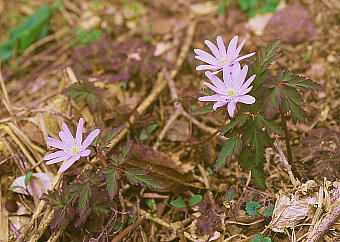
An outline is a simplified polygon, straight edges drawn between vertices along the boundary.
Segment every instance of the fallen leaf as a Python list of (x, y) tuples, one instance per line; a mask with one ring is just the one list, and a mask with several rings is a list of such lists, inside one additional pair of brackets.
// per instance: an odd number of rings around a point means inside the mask
[(189, 126), (188, 122), (181, 120), (177, 120), (173, 122), (168, 131), (166, 136), (168, 140), (175, 142), (178, 141), (185, 141), (187, 138), (189, 134)]

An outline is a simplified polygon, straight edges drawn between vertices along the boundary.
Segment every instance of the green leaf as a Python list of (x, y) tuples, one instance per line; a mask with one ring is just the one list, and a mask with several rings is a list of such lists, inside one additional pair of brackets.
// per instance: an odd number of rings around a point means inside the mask
[(101, 30), (93, 28), (92, 28), (87, 31), (85, 31), (80, 28), (77, 28), (76, 27), (75, 32), (78, 38), (79, 39), (74, 42), (78, 42), (80, 46), (88, 46), (89, 44), (90, 43), (98, 39), (100, 39), (99, 38), (101, 34)]
[(152, 179), (144, 170), (137, 168), (133, 168), (126, 170), (125, 173), (126, 176), (131, 183), (135, 185), (139, 185), (138, 184), (146, 186), (151, 189), (164, 189), (163, 185), (153, 180)]
[(252, 242), (270, 242), (273, 240), (269, 237), (262, 237), (264, 236), (260, 233), (259, 233), (255, 235), (251, 241)]
[(152, 124), (147, 127), (147, 132), (150, 134), (154, 131), (159, 127), (159, 122)]
[(216, 161), (215, 168), (218, 169), (219, 169), (225, 166), (225, 163), (230, 161), (230, 160), (234, 154), (237, 155), (239, 154), (242, 148), (242, 141), (240, 137), (234, 137), (228, 139), (223, 146), (221, 151)]
[(250, 0), (238, 0), (238, 2), (242, 10), (246, 11), (249, 9), (249, 5), (248, 1)]
[(135, 216), (132, 216), (128, 218), (127, 224), (130, 225), (134, 223), (134, 221), (139, 217)]
[(227, 192), (225, 199), (226, 201), (230, 201), (234, 199), (234, 190), (233, 189), (229, 189)]
[(268, 93), (266, 94), (266, 98), (264, 101), (263, 105), (264, 109), (264, 113), (267, 119), (272, 118), (279, 112), (279, 110), (281, 105), (282, 105), (284, 97), (282, 92), (281, 92), (280, 88), (275, 87), (275, 88), (270, 89)]
[(145, 202), (147, 206), (151, 209), (152, 209), (156, 208), (156, 204), (154, 199), (146, 199)]
[(24, 182), (25, 186), (27, 186), (33, 174), (33, 172), (29, 171), (31, 172), (29, 172), (26, 174)]
[(262, 67), (263, 66), (265, 68), (269, 66), (271, 63), (277, 59), (282, 55), (279, 49), (279, 46), (281, 42), (280, 40), (277, 40), (273, 42), (269, 44), (268, 44), (266, 48), (260, 52), (260, 56), (259, 61)]
[(187, 207), (185, 202), (180, 195), (176, 200), (171, 201), (170, 204), (171, 205), (174, 207), (179, 208), (185, 208)]
[(257, 210), (261, 208), (261, 205), (259, 203), (252, 201), (246, 203), (246, 207), (245, 209), (248, 215), (254, 216), (258, 215), (258, 211)]
[(273, 213), (275, 207), (276, 206), (272, 205), (268, 207), (267, 207), (263, 215), (265, 217), (270, 217)]
[(241, 152), (239, 158), (239, 164), (243, 170), (249, 171), (253, 169), (256, 165), (254, 157), (255, 157), (255, 151), (254, 153), (250, 147), (245, 147)]
[(110, 168), (106, 168), (102, 170), (103, 175), (104, 174), (106, 174), (105, 180), (106, 182), (106, 189), (110, 198), (113, 199), (116, 194), (118, 190), (118, 184), (117, 180), (119, 179), (120, 175), (118, 170)]
[(221, 136), (225, 135), (228, 131), (233, 130), (235, 127), (240, 128), (242, 127), (249, 118), (251, 116), (248, 114), (240, 114), (232, 121), (225, 126), (222, 131), (220, 131), (219, 135)]
[(254, 184), (255, 187), (259, 189), (264, 190), (266, 186), (265, 183), (263, 167), (261, 166), (259, 166), (252, 169), (252, 176)]
[(258, 129), (260, 129), (264, 128), (268, 135), (271, 134), (283, 135), (284, 134), (282, 130), (274, 121), (265, 119), (261, 114), (257, 114), (255, 118), (255, 123)]
[(139, 138), (141, 141), (145, 140), (149, 137), (148, 134), (146, 130), (142, 130), (142, 131), (139, 136)]
[(70, 96), (71, 97), (77, 102), (81, 100), (85, 100), (88, 105), (89, 103), (89, 105), (97, 103), (98, 101), (97, 93), (99, 89), (92, 84), (88, 82), (85, 82), (81, 84), (75, 83), (77, 84), (72, 84), (70, 87), (65, 90), (66, 95)]
[(122, 222), (120, 221), (116, 221), (113, 227), (113, 230), (116, 231), (120, 230), (122, 227)]
[(100, 148), (103, 148), (107, 146), (113, 138), (117, 136), (122, 130), (124, 128), (123, 124), (122, 126), (120, 126), (116, 128), (111, 129), (106, 135), (103, 139), (100, 146), (102, 147)]
[(190, 207), (194, 206), (199, 203), (202, 199), (202, 196), (200, 195), (195, 195), (193, 196), (189, 199), (188, 204)]
[(55, 8), (48, 5), (46, 5), (39, 8), (30, 16), (23, 21), (22, 21), (20, 25), (9, 31), (10, 37), (8, 41), (4, 43), (0, 46), (0, 54), (2, 61), (7, 61), (12, 55), (13, 49), (16, 43), (18, 43), (18, 47), (19, 53), (26, 49), (32, 44), (37, 41), (47, 36), (49, 23), (53, 12), (54, 12)]
[(211, 104), (210, 106), (208, 106), (202, 107), (192, 111), (192, 112), (189, 113), (192, 115), (201, 115), (213, 112), (215, 111), (212, 106)]
[(117, 155), (113, 155), (112, 158), (115, 164), (118, 165), (123, 163), (128, 156), (129, 154), (132, 143), (133, 142), (130, 142), (126, 144), (123, 148), (121, 153)]

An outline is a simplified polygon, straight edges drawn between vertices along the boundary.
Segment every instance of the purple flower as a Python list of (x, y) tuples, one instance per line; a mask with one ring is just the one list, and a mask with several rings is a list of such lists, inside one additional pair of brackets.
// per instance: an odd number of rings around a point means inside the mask
[(248, 86), (254, 81), (255, 75), (251, 76), (246, 82), (244, 82), (248, 69), (247, 64), (242, 70), (238, 62), (231, 67), (227, 65), (223, 65), (223, 82), (215, 75), (211, 72), (208, 71), (204, 73), (210, 80), (213, 84), (205, 82), (203, 83), (207, 86), (213, 91), (217, 93), (213, 95), (200, 97), (197, 99), (200, 101), (213, 101), (217, 102), (213, 106), (214, 110), (225, 105), (227, 105), (228, 112), (230, 117), (234, 117), (234, 112), (236, 108), (236, 103), (239, 102), (247, 104), (252, 104), (256, 101), (254, 97), (246, 94), (253, 88)]
[(198, 49), (194, 49), (194, 52), (198, 55), (195, 58), (204, 62), (208, 63), (208, 65), (200, 65), (196, 67), (196, 70), (210, 70), (219, 71), (223, 68), (223, 64), (226, 63), (231, 66), (238, 62), (255, 54), (255, 52), (248, 54), (244, 56), (239, 56), (240, 51), (246, 40), (244, 39), (237, 48), (238, 37), (239, 36), (235, 35), (230, 42), (227, 51), (222, 39), (219, 35), (216, 39), (217, 41), (217, 47), (209, 40), (205, 40), (205, 43), (209, 48), (213, 54), (213, 56), (205, 51)]
[(67, 160), (61, 166), (58, 172), (63, 172), (69, 168), (72, 164), (82, 157), (87, 157), (90, 153), (88, 147), (93, 141), (99, 133), (101, 131), (98, 129), (96, 129), (89, 134), (86, 139), (82, 143), (82, 135), (84, 122), (83, 118), (80, 118), (79, 121), (76, 132), (76, 136), (74, 139), (68, 127), (65, 123), (62, 123), (62, 128), (63, 130), (59, 132), (60, 141), (50, 137), (48, 137), (48, 145), (62, 150), (46, 155), (43, 160), (49, 160), (45, 163), (48, 165)]

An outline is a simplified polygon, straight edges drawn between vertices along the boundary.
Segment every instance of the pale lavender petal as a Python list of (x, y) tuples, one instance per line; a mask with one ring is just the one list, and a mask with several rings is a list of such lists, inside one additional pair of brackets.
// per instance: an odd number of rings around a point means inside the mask
[(213, 94), (215, 95), (207, 96), (199, 97), (198, 100), (201, 101), (221, 101), (221, 97), (220, 94)]
[(256, 99), (252, 96), (248, 95), (243, 95), (238, 97), (238, 102), (241, 102), (247, 104), (251, 104), (255, 103)]
[(222, 59), (222, 57), (219, 52), (218, 48), (210, 41), (209, 40), (205, 40), (205, 43), (215, 56), (216, 58), (221, 59)]
[(58, 172), (63, 172), (65, 171), (73, 164), (78, 160), (79, 160), (80, 156), (79, 154), (76, 155), (71, 157), (61, 165), (60, 170), (59, 168)]
[(82, 151), (81, 150), (80, 155), (81, 157), (85, 157), (90, 155), (91, 151), (88, 149), (86, 149)]
[(235, 56), (236, 58), (239, 54), (243, 46), (246, 41), (246, 39), (244, 39), (237, 48), (235, 52)]
[(93, 141), (100, 132), (100, 130), (99, 129), (95, 129), (95, 130), (91, 132), (83, 142), (81, 148), (83, 150), (85, 150)]
[(215, 110), (220, 107), (221, 107), (227, 104), (227, 102), (225, 101), (220, 101), (216, 102), (213, 106), (214, 111)]
[(239, 79), (241, 83), (243, 83), (245, 79), (248, 72), (248, 67), (249, 66), (245, 65), (240, 72), (240, 79)]
[(202, 50), (198, 49), (194, 49), (194, 52), (199, 56), (195, 56), (195, 58), (199, 57), (203, 58), (200, 60), (204, 59), (204, 61), (210, 64), (217, 65), (221, 62), (216, 58), (210, 54)]
[(202, 83), (207, 86), (209, 88), (215, 92), (220, 94), (224, 94), (224, 92), (222, 92), (226, 90), (222, 90), (214, 86), (207, 82)]
[(219, 89), (224, 89), (225, 87), (222, 81), (215, 75), (211, 72), (207, 71), (206, 73), (205, 71), (205, 74), (214, 85)]
[(71, 155), (66, 155), (66, 154), (63, 156), (61, 156), (48, 161), (45, 163), (48, 165), (54, 164), (68, 159), (70, 156)]
[(228, 103), (227, 107), (229, 115), (231, 117), (235, 116), (234, 115), (234, 114), (236, 107), (236, 102), (231, 101), (229, 102)]
[(246, 58), (253, 56), (255, 53), (255, 52), (248, 54), (244, 56), (239, 57), (233, 62), (238, 62)]
[(231, 68), (229, 64), (225, 63), (224, 62), (223, 69), (223, 79), (225, 86), (225, 87), (227, 90), (231, 88), (233, 85), (233, 83), (231, 73)]
[(256, 75), (252, 75), (254, 76), (249, 77), (247, 81), (244, 83), (243, 84), (241, 87), (241, 89), (243, 89), (248, 88), (253, 81), (255, 79)]
[(44, 156), (44, 160), (49, 160), (59, 157), (66, 155), (67, 154), (63, 151), (56, 151), (58, 152), (51, 153)]
[(64, 132), (65, 136), (67, 140), (74, 140), (74, 139), (67, 125), (63, 122), (62, 124), (62, 128)]
[(68, 147), (67, 145), (60, 141), (50, 137), (48, 137), (48, 141), (47, 145), (51, 146), (55, 148), (62, 149), (67, 149)]
[(232, 76), (233, 84), (234, 89), (238, 90), (241, 86), (243, 82), (241, 78), (240, 80), (241, 69), (240, 65), (237, 61), (232, 67), (231, 76)]
[(227, 55), (226, 51), (225, 46), (221, 37), (219, 36), (218, 35), (216, 39), (217, 41), (217, 45), (219, 50), (220, 56), (221, 54), (222, 59), (227, 59)]
[(227, 55), (227, 57), (231, 62), (232, 60), (235, 55), (236, 48), (238, 40), (238, 36), (236, 35), (235, 35), (230, 42), (228, 46)]
[(200, 65), (196, 67), (196, 70), (218, 70), (222, 68), (223, 67), (212, 65)]
[(201, 56), (195, 56), (195, 58), (202, 61), (212, 65), (218, 65), (219, 63), (217, 59), (215, 60)]
[(239, 92), (239, 95), (244, 95), (249, 92), (251, 91), (252, 87), (253, 86), (250, 87), (245, 89), (241, 89)]
[(83, 118), (81, 118), (80, 117), (79, 122), (77, 126), (76, 135), (75, 141), (76, 139), (76, 146), (79, 147), (81, 146), (82, 138), (82, 134), (84, 122)]
[(60, 131), (59, 134), (59, 136), (63, 143), (71, 147), (75, 145), (74, 140), (71, 140), (67, 138), (64, 132), (65, 131)]

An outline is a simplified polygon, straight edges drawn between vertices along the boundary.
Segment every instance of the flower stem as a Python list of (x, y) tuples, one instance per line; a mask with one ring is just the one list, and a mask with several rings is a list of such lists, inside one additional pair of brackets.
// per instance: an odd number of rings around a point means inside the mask
[(285, 141), (287, 149), (287, 153), (288, 161), (291, 165), (293, 161), (293, 159), (291, 149), (290, 142), (290, 138), (287, 125), (287, 120), (285, 114), (282, 109), (283, 108), (280, 108), (281, 120), (282, 124), (281, 125), (285, 134)]
[(104, 168), (108, 167), (108, 163), (106, 161), (101, 149), (97, 146), (96, 147), (97, 153), (99, 157), (99, 160), (103, 167), (106, 167)]

